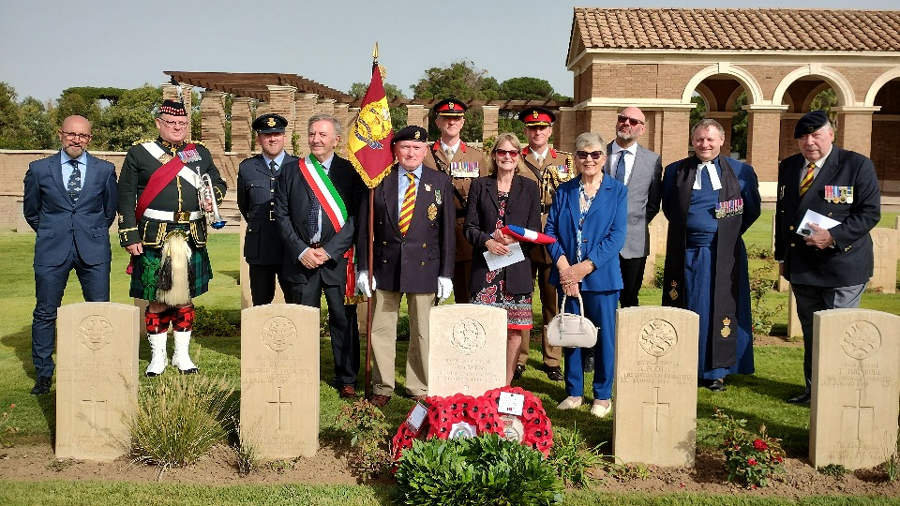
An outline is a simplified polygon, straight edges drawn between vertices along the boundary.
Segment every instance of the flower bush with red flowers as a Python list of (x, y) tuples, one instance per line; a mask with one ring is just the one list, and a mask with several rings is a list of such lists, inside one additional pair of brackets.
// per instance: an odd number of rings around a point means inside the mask
[[(521, 389), (507, 386), (489, 391), (478, 397), (460, 394), (444, 397), (434, 396), (426, 398), (424, 402), (428, 410), (427, 416), (417, 433), (406, 423), (401, 424), (392, 440), (392, 453), (395, 460), (399, 460), (404, 450), (411, 448), (415, 439), (429, 439), (433, 438), (450, 439), (475, 437), (484, 434), (497, 434), (506, 439), (514, 440), (538, 450), (546, 457), (552, 447), (552, 432), (549, 419), (539, 399), (530, 392)], [(522, 415), (517, 415), (498, 412), (498, 403), (502, 392), (524, 395)]]
[(784, 473), (784, 466), (783, 462), (785, 454), (780, 445), (780, 439), (769, 436), (764, 425), (760, 427), (758, 434), (754, 434), (745, 428), (747, 421), (742, 419), (738, 420), (717, 409), (713, 418), (720, 423), (719, 431), (723, 436), (723, 441), (719, 447), (725, 455), (729, 481), (733, 481), (737, 477), (741, 477), (749, 488), (755, 488), (761, 486), (768, 486), (771, 474)]

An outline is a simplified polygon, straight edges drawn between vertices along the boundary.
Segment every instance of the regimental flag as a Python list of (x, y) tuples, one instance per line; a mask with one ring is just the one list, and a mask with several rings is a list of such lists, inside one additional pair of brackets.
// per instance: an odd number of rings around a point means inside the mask
[(507, 225), (500, 230), (504, 233), (511, 235), (520, 241), (530, 242), (543, 245), (555, 243), (556, 239), (542, 233), (514, 225)]
[(348, 135), (348, 157), (368, 187), (375, 188), (386, 175), (394, 161), (391, 145), (393, 136), (391, 119), (383, 84), (381, 67), (374, 62), (371, 82), (362, 102), (359, 114)]

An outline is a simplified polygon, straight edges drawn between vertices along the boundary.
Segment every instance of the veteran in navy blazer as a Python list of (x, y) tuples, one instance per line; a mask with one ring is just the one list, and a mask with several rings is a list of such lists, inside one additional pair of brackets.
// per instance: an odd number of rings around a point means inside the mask
[[(299, 160), (292, 160), (283, 167), (275, 194), (275, 218), (284, 248), (283, 262), (284, 275), (290, 287), (291, 302), (319, 308), (323, 292), (328, 306), (330, 338), (335, 365), (335, 375), (333, 383), (342, 398), (356, 397), (356, 384), (360, 361), (359, 335), (356, 313), (356, 305), (348, 300), (348, 251), (353, 245), (357, 229), (356, 210), (364, 189), (362, 181), (349, 161), (336, 155), (334, 151), (341, 138), (340, 122), (331, 115), (319, 114), (311, 117), (308, 122), (308, 138), (311, 154)], [(324, 209), (328, 205), (317, 196), (317, 189), (327, 202), (329, 180), (344, 206), (345, 214), (334, 208)], [(329, 217), (329, 209), (340, 215), (345, 222), (338, 229)], [(317, 183), (313, 173), (320, 174), (322, 184)], [(350, 283), (350, 294), (355, 294), (355, 284)], [(317, 172), (321, 168), (325, 175)]]
[(24, 179), (23, 213), (26, 221), (36, 233), (34, 264), (36, 288), (36, 306), (33, 314), (32, 335), (32, 356), (36, 374), (36, 382), (31, 394), (49, 394), (54, 366), (52, 355), (54, 347), (57, 314), (70, 272), (74, 268), (81, 284), (84, 300), (90, 302), (109, 302), (111, 251), (109, 229), (115, 218), (117, 206), (117, 185), (114, 165), (87, 153), (86, 148), (92, 138), (90, 121), (80, 116), (68, 116), (58, 132), (63, 148), (59, 153), (31, 163)]
[[(804, 373), (807, 391), (787, 401), (796, 404), (808, 404), (811, 399), (813, 313), (824, 309), (857, 307), (874, 269), (873, 245), (870, 233), (880, 220), (880, 191), (874, 165), (868, 157), (833, 146), (834, 130), (824, 111), (811, 111), (798, 121), (794, 134), (801, 152), (785, 159), (779, 165), (775, 236), (775, 258), (780, 262), (782, 275), (791, 283), (804, 336)], [(839, 222), (835, 227), (827, 230), (812, 223), (808, 230), (801, 230), (800, 223), (809, 210)]]
[(628, 189), (628, 219), (625, 245), (620, 253), (620, 263), (623, 279), (623, 288), (619, 298), (621, 307), (637, 306), (639, 293), (643, 280), (646, 263), (650, 250), (649, 224), (659, 212), (662, 194), (662, 164), (660, 155), (640, 145), (636, 140), (645, 130), (645, 117), (638, 107), (627, 107), (617, 116), (616, 131), (616, 139), (607, 145), (607, 160), (604, 166), (604, 172), (624, 184)]
[[(581, 296), (584, 303), (584, 315), (599, 329), (597, 342), (593, 349), (595, 364), (591, 413), (597, 417), (605, 417), (612, 409), (611, 397), (615, 358), (615, 325), (619, 294), (623, 284), (619, 261), (619, 253), (625, 244), (627, 216), (627, 188), (616, 179), (604, 175), (601, 168), (605, 162), (605, 144), (599, 133), (587, 132), (576, 137), (576, 163), (581, 175), (557, 187), (544, 232), (558, 241), (546, 247), (554, 263), (550, 275), (550, 283), (556, 285), (560, 300), (566, 294), (565, 312), (580, 314), (577, 297)], [(584, 392), (584, 374), (581, 348), (564, 348), (566, 398), (559, 404), (558, 409), (575, 409), (582, 405)]]
[(257, 134), (257, 141), (262, 152), (241, 162), (237, 179), (237, 201), (240, 212), (247, 223), (244, 245), (244, 256), (249, 266), (251, 300), (254, 306), (271, 303), (275, 294), (275, 283), (277, 279), (287, 302), (291, 301), (290, 290), (283, 276), (283, 250), (281, 238), (275, 221), (274, 204), (274, 195), (278, 177), (286, 163), (298, 160), (284, 151), (285, 131), (288, 121), (278, 114), (264, 114), (255, 119), (252, 125)]
[[(380, 408), (389, 402), (395, 386), (394, 364), (400, 299), (405, 293), (409, 309), (410, 342), (407, 356), (406, 375), (407, 394), (415, 398), (424, 398), (427, 392), (428, 334), (429, 314), (436, 297), (442, 302), (451, 295), (455, 260), (455, 234), (456, 210), (453, 198), (453, 184), (450, 176), (423, 164), (427, 151), (427, 131), (421, 127), (409, 126), (397, 132), (391, 144), (397, 161), (373, 192), (374, 234), (371, 239), (374, 265), (369, 266), (367, 257), (370, 240), (368, 236), (369, 204), (367, 199), (362, 203), (359, 214), (360, 229), (357, 238), (359, 269), (358, 286), (362, 292), (373, 297), (375, 304), (372, 323), (373, 375), (373, 395), (369, 401)], [(406, 195), (412, 185), (415, 203), (407, 208)], [(368, 284), (369, 268), (374, 278), (373, 287)], [(410, 208), (410, 215), (401, 211)]]

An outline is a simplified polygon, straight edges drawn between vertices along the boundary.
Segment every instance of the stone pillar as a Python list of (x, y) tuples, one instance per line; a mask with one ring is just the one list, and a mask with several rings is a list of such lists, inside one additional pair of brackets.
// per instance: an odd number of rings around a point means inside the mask
[[(760, 183), (760, 193), (766, 196), (774, 196), (776, 192), (778, 164), (779, 160), (780, 138), (781, 116), (788, 106), (765, 106), (747, 105), (742, 108), (748, 111), (747, 163), (753, 165)], [(764, 182), (769, 182), (764, 187)]]
[(317, 102), (316, 107), (316, 114), (327, 114), (334, 115), (336, 100), (334, 99), (322, 99)]
[(415, 104), (407, 104), (407, 126), (419, 126), (428, 129), (428, 111), (423, 105)]
[[(600, 107), (592, 107), (587, 109), (583, 109), (577, 112), (575, 124), (575, 137), (585, 132), (598, 132), (606, 141), (611, 140), (615, 132), (615, 128), (618, 106), (602, 106)], [(574, 136), (572, 144), (574, 147)]]
[(868, 157), (872, 150), (872, 115), (881, 107), (839, 107), (834, 109), (837, 113), (835, 132), (835, 143), (845, 149), (855, 151)]
[(732, 151), (731, 147), (732, 143), (732, 128), (734, 113), (726, 111), (715, 111), (704, 114), (706, 118), (714, 119), (722, 125), (725, 133), (725, 142), (722, 148), (721, 152), (727, 156), (731, 155)]
[(568, 152), (574, 152), (574, 143), (575, 139), (579, 133), (576, 127), (577, 111), (574, 107), (561, 107), (557, 114), (557, 120), (554, 125), (554, 140), (559, 149)]
[(653, 139), (652, 143), (648, 143), (648, 148), (661, 154), (663, 166), (684, 158), (688, 155), (690, 143), (690, 110), (694, 104), (688, 107), (664, 108), (649, 113), (645, 112), (645, 117), (648, 121), (652, 116), (653, 128), (647, 139)]
[(295, 94), (298, 89), (292, 86), (272, 85), (267, 85), (269, 92), (269, 106), (268, 113), (277, 114), (282, 116), (289, 122), (285, 130), (286, 136), (286, 145), (289, 145), (296, 128), (297, 117), (295, 103)]
[(232, 106), (231, 152), (238, 153), (244, 158), (249, 156), (254, 149), (255, 144), (252, 129), (252, 103), (253, 99), (248, 97), (235, 97)]
[[(189, 116), (192, 114), (192, 92), (193, 86), (186, 84), (174, 85), (170, 82), (166, 82), (161, 85), (163, 96), (163, 100), (169, 100), (182, 101)], [(186, 139), (192, 139), (191, 123), (189, 120)], [(179, 87), (183, 98), (179, 98)]]
[(341, 126), (341, 131), (340, 140), (336, 150), (341, 156), (345, 156), (348, 136), (350, 129), (350, 122), (352, 119), (349, 113), (349, 104), (336, 104), (335, 106), (334, 115), (338, 120)]
[(483, 130), (482, 141), (485, 142), (493, 137), (494, 141), (499, 134), (499, 106), (485, 105), (482, 106), (483, 118)]
[(309, 154), (308, 138), (307, 133), (307, 125), (309, 118), (313, 116), (316, 112), (318, 94), (304, 94), (297, 96), (295, 100), (297, 133), (296, 137), (293, 141), (289, 138), (288, 143), (295, 147), (295, 156), (303, 156)]
[(223, 167), (225, 148), (225, 124), (226, 120), (225, 111), (225, 93), (217, 91), (205, 91), (201, 93), (201, 121), (202, 127), (201, 138), (204, 144), (213, 156), (215, 162), (218, 167)]

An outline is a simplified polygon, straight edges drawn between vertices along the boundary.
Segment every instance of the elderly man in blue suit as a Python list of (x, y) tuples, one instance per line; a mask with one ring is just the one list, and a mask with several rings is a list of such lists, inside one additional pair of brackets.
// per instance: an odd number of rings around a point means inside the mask
[(63, 148), (59, 153), (31, 163), (24, 179), (23, 213), (27, 222), (36, 232), (34, 263), (36, 299), (32, 328), (32, 356), (37, 379), (31, 393), (37, 395), (49, 394), (54, 367), (53, 356), (57, 310), (60, 305), (70, 272), (74, 268), (79, 279), (85, 302), (109, 301), (111, 252), (109, 229), (116, 215), (117, 189), (114, 166), (87, 153), (86, 148), (92, 138), (90, 121), (80, 116), (69, 116), (64, 120), (58, 133)]

